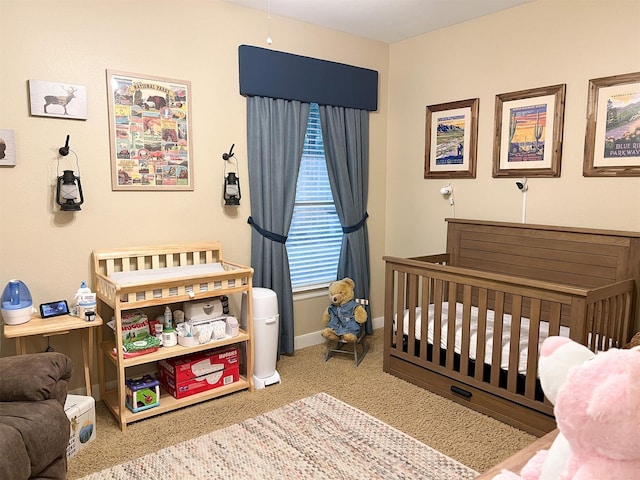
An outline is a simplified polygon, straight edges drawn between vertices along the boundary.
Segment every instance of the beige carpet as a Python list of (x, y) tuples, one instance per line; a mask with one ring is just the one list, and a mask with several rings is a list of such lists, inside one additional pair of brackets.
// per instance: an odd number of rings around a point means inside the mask
[(178, 444), (87, 476), (82, 480), (204, 480), (208, 479), (241, 480), (298, 480), (302, 479), (361, 480), (474, 480), (478, 473), (371, 416), (325, 393), (318, 393), (245, 421)]
[(324, 363), (324, 346), (320, 345), (296, 351), (295, 355), (281, 357), (276, 366), (283, 382), (252, 393), (244, 391), (130, 424), (125, 432), (121, 432), (114, 418), (101, 402), (96, 404), (97, 437), (69, 461), (68, 479), (72, 480), (201, 435), (236, 424), (317, 393), (324, 392), (394, 427), (478, 472), (482, 472), (531, 443), (535, 437), (382, 372), (382, 330), (378, 328), (371, 337), (371, 350), (356, 369), (352, 357), (341, 354)]

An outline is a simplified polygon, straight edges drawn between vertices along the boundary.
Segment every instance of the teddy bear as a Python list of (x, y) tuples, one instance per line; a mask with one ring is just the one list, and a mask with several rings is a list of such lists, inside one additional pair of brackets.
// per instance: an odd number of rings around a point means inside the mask
[(549, 450), (539, 451), (523, 468), (520, 475), (504, 470), (494, 480), (524, 479), (529, 480), (571, 480), (630, 479), (637, 478), (640, 471), (640, 369), (640, 346), (629, 350), (612, 348), (594, 355), (585, 347), (565, 337), (550, 337), (544, 341), (540, 351), (539, 372), (543, 390), (553, 405), (559, 433)]
[(340, 340), (351, 343), (356, 341), (360, 330), (360, 324), (366, 322), (367, 318), (367, 313), (364, 307), (355, 301), (354, 292), (355, 282), (350, 278), (347, 277), (330, 284), (329, 289), (330, 304), (323, 313), (322, 322), (325, 327), (322, 332), (322, 336), (329, 340)]
[(640, 346), (640, 332), (636, 332), (633, 336), (629, 342), (630, 343), (625, 344), (623, 348), (629, 349), (634, 347), (636, 346)]

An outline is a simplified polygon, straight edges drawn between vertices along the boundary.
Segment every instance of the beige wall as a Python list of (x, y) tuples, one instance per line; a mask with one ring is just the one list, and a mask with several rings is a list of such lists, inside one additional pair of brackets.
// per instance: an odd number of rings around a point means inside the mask
[[(0, 0), (0, 93), (0, 128), (10, 128), (16, 131), (18, 165), (0, 169), (0, 288), (11, 278), (20, 278), (28, 285), (36, 303), (61, 299), (71, 300), (81, 280), (90, 280), (90, 256), (93, 249), (187, 241), (222, 240), (225, 258), (242, 263), (250, 263), (250, 226), (245, 222), (250, 213), (246, 153), (245, 99), (239, 95), (237, 53), (240, 43), (266, 47), (267, 22), (265, 13), (233, 6), (218, 0), (160, 1), (59, 0)], [(112, 69), (189, 80), (192, 87), (192, 130), (195, 190), (191, 192), (115, 192), (111, 191), (106, 83), (105, 69)], [(380, 80), (379, 110), (371, 115), (371, 172), (369, 209), (372, 259), (382, 258), (384, 238), (388, 45), (272, 16), (273, 49), (360, 66), (378, 71)], [(27, 83), (29, 79), (85, 84), (88, 92), (88, 121), (29, 117)], [(57, 152), (69, 133), (72, 148), (79, 156), (85, 201), (80, 213), (59, 213), (53, 205)], [(239, 163), (243, 197), (239, 209), (222, 208), (223, 154), (233, 142)], [(326, 299), (296, 303), (296, 336), (319, 330)], [(78, 365), (82, 363), (78, 336), (51, 338), (54, 349), (71, 353)], [(372, 270), (375, 296), (382, 297), (382, 264), (378, 260)], [(3, 339), (0, 355), (13, 355), (14, 343)], [(47, 342), (40, 337), (29, 346), (30, 351), (43, 351)], [(381, 313), (381, 303), (373, 307)]]
[[(214, 239), (222, 241), (227, 259), (246, 263), (250, 261), (249, 199), (246, 156), (245, 99), (238, 94), (237, 48), (241, 43), (266, 47), (266, 14), (212, 0), (168, 1), (0, 0), (0, 127), (16, 130), (18, 166), (0, 169), (0, 288), (13, 276), (26, 281), (37, 303), (62, 298), (70, 300), (82, 279), (90, 280), (90, 252), (96, 248)], [(529, 179), (527, 220), (532, 223), (560, 224), (640, 231), (640, 178), (583, 178), (582, 170), (588, 79), (640, 70), (640, 4), (635, 0), (541, 0), (388, 46), (383, 44), (273, 16), (271, 26), (274, 49), (375, 69), (380, 73), (379, 110), (371, 115), (371, 171), (369, 200), (372, 277), (372, 305), (374, 318), (382, 315), (383, 275), (382, 254), (409, 255), (439, 252), (445, 247), (445, 221), (453, 212), (439, 194), (443, 180), (423, 180), (425, 106), (477, 97), (480, 101), (477, 179), (454, 180), (456, 217), (521, 221), (521, 196), (512, 179), (491, 178), (494, 95), (565, 82), (567, 87), (562, 175), (559, 179)], [(195, 188), (193, 192), (111, 192), (105, 73), (106, 68), (188, 80), (192, 82)], [(75, 121), (28, 116), (28, 79), (86, 84), (89, 98), (89, 120)], [(70, 133), (72, 149), (79, 155), (86, 200), (81, 211), (73, 215), (59, 213), (52, 203), (57, 151)], [(236, 211), (221, 207), (222, 154), (235, 142), (243, 190), (242, 204)], [(321, 298), (295, 303), (296, 336), (317, 332), (326, 301)], [(72, 336), (51, 339), (56, 350), (69, 351), (80, 364), (79, 338)], [(0, 355), (13, 355), (13, 343), (2, 340)], [(47, 343), (40, 338), (29, 348), (41, 351)]]
[(391, 45), (390, 58), (388, 136), (386, 253), (399, 256), (438, 253), (445, 248), (445, 218), (453, 215), (450, 205), (439, 193), (443, 180), (423, 179), (426, 106), (479, 97), (477, 179), (454, 179), (455, 217), (520, 222), (522, 209), (522, 195), (515, 185), (515, 179), (492, 178), (492, 167), (495, 95), (563, 83), (567, 84), (561, 178), (529, 178), (526, 222), (640, 231), (640, 178), (584, 178), (582, 174), (588, 79), (640, 71), (640, 3), (636, 0), (538, 0), (521, 6)]

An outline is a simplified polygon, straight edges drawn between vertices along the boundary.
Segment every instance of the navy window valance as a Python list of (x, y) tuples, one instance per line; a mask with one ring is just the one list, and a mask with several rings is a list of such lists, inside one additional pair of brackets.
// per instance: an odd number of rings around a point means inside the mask
[(353, 66), (246, 45), (240, 45), (239, 50), (239, 66), (240, 94), (244, 96), (258, 96), (276, 98), (372, 111), (377, 110), (378, 90), (378, 71)]

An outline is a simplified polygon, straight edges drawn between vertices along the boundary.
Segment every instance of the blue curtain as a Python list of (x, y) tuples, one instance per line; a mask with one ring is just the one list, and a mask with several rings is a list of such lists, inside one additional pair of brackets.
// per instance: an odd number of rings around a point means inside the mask
[[(343, 239), (338, 267), (337, 278), (349, 277), (355, 281), (355, 297), (369, 300), (370, 288), (370, 269), (368, 232), (366, 222), (368, 215), (366, 210), (368, 194), (369, 158), (369, 111), (333, 106), (320, 106), (321, 123), (328, 174), (336, 208), (343, 230)], [(368, 317), (365, 330), (369, 335), (373, 332), (370, 306), (366, 306)]]
[(279, 353), (290, 354), (294, 352), (294, 332), (293, 299), (288, 258), (285, 245), (292, 218), (296, 192), (296, 184), (302, 155), (310, 105), (302, 102), (253, 96), (247, 98), (247, 134), (251, 216), (248, 221), (252, 225), (251, 264), (254, 269), (253, 286), (272, 289), (277, 294), (280, 320)]

